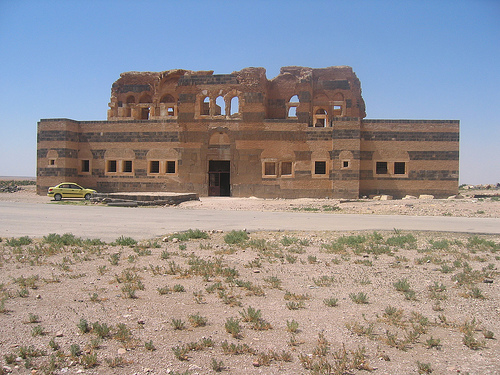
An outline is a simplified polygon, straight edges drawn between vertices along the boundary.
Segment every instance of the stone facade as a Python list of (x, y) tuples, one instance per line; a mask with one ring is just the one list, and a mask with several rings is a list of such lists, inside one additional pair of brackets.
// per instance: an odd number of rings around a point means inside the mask
[(72, 181), (102, 192), (153, 191), (192, 192), (200, 195), (253, 196), (271, 198), (321, 197), (346, 198), (383, 194), (399, 197), (406, 195), (432, 194), (440, 198), (458, 193), (459, 141), (459, 120), (366, 120), (365, 108), (359, 79), (350, 67), (342, 66), (319, 69), (300, 67), (284, 67), (275, 79), (267, 80), (264, 68), (248, 68), (229, 74), (217, 75), (210, 71), (172, 70), (158, 73), (148, 72), (124, 72), (112, 87), (107, 121), (77, 121), (66, 119), (43, 119), (38, 123), (37, 192), (46, 195), (47, 188), (63, 181)]

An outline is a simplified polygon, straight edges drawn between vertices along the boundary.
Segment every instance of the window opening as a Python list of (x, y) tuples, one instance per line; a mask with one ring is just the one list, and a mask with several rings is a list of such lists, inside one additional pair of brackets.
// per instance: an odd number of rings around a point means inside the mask
[(394, 165), (394, 174), (405, 174), (406, 172), (406, 167), (405, 162), (395, 162)]
[(149, 106), (148, 108), (141, 108), (141, 119), (144, 120), (148, 120), (149, 118), (150, 110)]
[(264, 165), (264, 175), (268, 176), (272, 176), (276, 175), (276, 163), (274, 162), (265, 162)]
[(316, 161), (315, 164), (315, 174), (318, 175), (322, 175), (326, 174), (326, 161)]
[(90, 160), (81, 160), (81, 172), (90, 172)]
[(315, 114), (315, 127), (326, 127), (327, 115), (327, 111), (321, 108), (317, 110)]
[(167, 110), (167, 116), (174, 116), (174, 107), (168, 107)]
[(343, 168), (348, 168), (349, 166), (349, 161), (343, 161)]
[(230, 108), (230, 115), (234, 115), (239, 113), (239, 98), (236, 96), (231, 99)]
[(297, 117), (297, 108), (295, 106), (290, 106), (292, 107), (289, 107), (288, 115), (289, 119), (291, 117)]
[(132, 161), (130, 160), (126, 160), (124, 161), (122, 166), (123, 170), (122, 171), (126, 173), (131, 173), (132, 171)]
[(225, 102), (223, 97), (221, 96), (220, 96), (216, 98), (216, 104), (215, 115), (224, 115), (225, 117)]
[(209, 115), (210, 113), (210, 99), (207, 95), (207, 98), (206, 96), (201, 104), (200, 115)]
[(284, 176), (288, 175), (292, 175), (292, 162), (282, 162), (281, 165), (281, 175), (285, 175)]
[(110, 172), (116, 172), (117, 170), (117, 161), (115, 160), (108, 160), (107, 167), (107, 171)]
[(172, 174), (176, 173), (176, 162), (174, 161), (167, 161), (166, 169), (166, 173), (168, 173)]
[(160, 173), (160, 162), (156, 160), (152, 161), (150, 161), (149, 166), (149, 173), (153, 173), (156, 174)]
[(337, 117), (343, 116), (342, 115), (342, 106), (338, 105), (334, 105), (333, 110), (333, 115)]
[(387, 174), (388, 172), (387, 162), (376, 162), (376, 174)]
[(299, 100), (298, 95), (295, 95), (291, 97), (289, 101), (291, 103), (299, 103)]
[(50, 159), (49, 161), (49, 165), (53, 165), (51, 166), (55, 165), (55, 159)]

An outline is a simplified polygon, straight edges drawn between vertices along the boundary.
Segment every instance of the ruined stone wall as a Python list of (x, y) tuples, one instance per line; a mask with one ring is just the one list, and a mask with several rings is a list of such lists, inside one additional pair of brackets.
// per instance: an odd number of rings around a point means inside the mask
[[(150, 191), (193, 192), (205, 197), (211, 191), (211, 178), (223, 178), (231, 196), (255, 196), (271, 198), (323, 197), (356, 198), (361, 195), (388, 194), (397, 197), (408, 194), (431, 193), (439, 196), (454, 194), (458, 188), (458, 121), (384, 120), (364, 120), (365, 109), (360, 82), (350, 67), (334, 67), (319, 69), (303, 67), (284, 67), (274, 79), (268, 81), (264, 68), (248, 68), (229, 74), (215, 74), (211, 71), (191, 71), (178, 69), (161, 72), (124, 72), (113, 85), (107, 121), (77, 121), (65, 119), (41, 120), (38, 125), (38, 194), (45, 194), (48, 187), (64, 181), (72, 181), (103, 192)], [(211, 171), (210, 164), (216, 165), (225, 171)]]

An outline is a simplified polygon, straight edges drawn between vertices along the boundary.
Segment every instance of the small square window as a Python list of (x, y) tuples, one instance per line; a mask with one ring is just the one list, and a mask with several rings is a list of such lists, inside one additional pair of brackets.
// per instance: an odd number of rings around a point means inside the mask
[(49, 165), (53, 166), (54, 164), (55, 166), (55, 159), (50, 159), (49, 161)]
[(376, 174), (387, 174), (388, 172), (387, 162), (376, 162)]
[(133, 170), (133, 164), (131, 160), (124, 160), (122, 166), (124, 174), (125, 173), (131, 173)]
[(315, 164), (315, 172), (313, 172), (317, 175), (322, 175), (326, 174), (326, 161), (316, 161)]
[(156, 174), (160, 172), (160, 162), (158, 161), (150, 161), (149, 168), (149, 173), (154, 173)]
[(90, 172), (90, 161), (88, 160), (81, 160), (81, 172)]
[(175, 174), (176, 172), (176, 162), (174, 161), (167, 161), (166, 169), (166, 173)]
[(115, 160), (108, 160), (107, 167), (107, 172), (116, 172), (117, 170), (117, 161)]
[(268, 176), (272, 176), (276, 175), (276, 163), (274, 162), (265, 162), (264, 165), (264, 175)]
[(406, 174), (406, 167), (405, 162), (395, 162), (394, 165), (394, 174)]
[(343, 161), (342, 164), (342, 168), (349, 168), (349, 161)]
[(282, 162), (281, 165), (281, 175), (292, 175), (292, 162)]

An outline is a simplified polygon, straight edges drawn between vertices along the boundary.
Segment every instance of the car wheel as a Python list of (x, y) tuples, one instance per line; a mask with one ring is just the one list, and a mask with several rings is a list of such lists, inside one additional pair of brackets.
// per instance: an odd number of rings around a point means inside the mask
[(62, 195), (60, 194), (55, 194), (54, 197), (55, 201), (60, 201), (62, 199)]
[(85, 197), (84, 195), (85, 200), (90, 200), (91, 196), (91, 194), (87, 193), (86, 195), (85, 193)]

